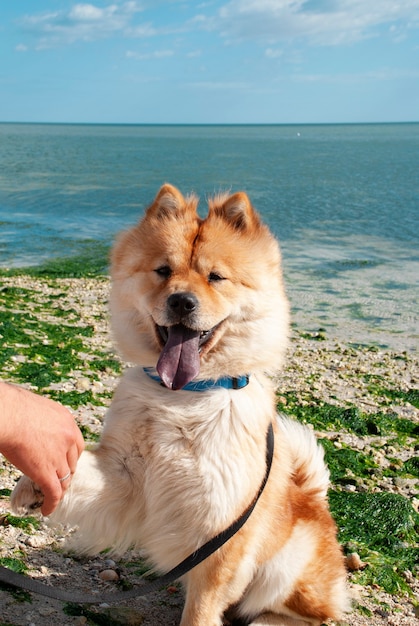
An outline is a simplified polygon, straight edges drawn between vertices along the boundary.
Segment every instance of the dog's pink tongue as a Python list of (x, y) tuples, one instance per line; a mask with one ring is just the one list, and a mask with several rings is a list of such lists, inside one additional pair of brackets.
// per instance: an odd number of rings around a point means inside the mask
[(184, 326), (179, 324), (168, 328), (168, 339), (159, 358), (156, 368), (165, 386), (173, 390), (182, 389), (185, 385), (196, 377), (200, 370), (199, 343), (200, 332), (189, 329)]

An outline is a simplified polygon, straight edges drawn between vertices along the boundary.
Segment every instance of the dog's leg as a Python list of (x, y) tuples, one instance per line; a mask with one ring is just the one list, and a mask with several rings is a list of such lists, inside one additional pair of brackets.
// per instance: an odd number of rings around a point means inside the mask
[(11, 507), (13, 511), (19, 515), (30, 515), (39, 512), (44, 500), (43, 494), (35, 483), (34, 483), (26, 476), (21, 476), (11, 495)]
[[(242, 625), (249, 624), (249, 620), (241, 620), (237, 612), (237, 607), (254, 575), (254, 567), (247, 549), (249, 545), (244, 533), (240, 538), (237, 536), (233, 538), (222, 548), (194, 569), (184, 577), (184, 584), (186, 592), (186, 599), (180, 626), (223, 626), (223, 615), (229, 623)], [(283, 621), (254, 621), (255, 626), (260, 623), (275, 626), (317, 626), (317, 622), (306, 622), (299, 620), (285, 621), (289, 618), (285, 617)], [(267, 613), (257, 619), (264, 619), (281, 620), (282, 616)]]
[(250, 582), (252, 574), (252, 568), (244, 567), (235, 570), (231, 568), (231, 563), (237, 562), (241, 554), (241, 546), (233, 541), (227, 549), (226, 546), (196, 567), (185, 577), (186, 599), (180, 626), (222, 626), (224, 612), (241, 598), (247, 586)]
[[(26, 476), (22, 476), (17, 483), (11, 495), (11, 504), (12, 510), (21, 515), (28, 514), (38, 513), (43, 503), (43, 495), (38, 486), (34, 483)], [(81, 490), (78, 486), (84, 484), (82, 490), (87, 497), (86, 487), (90, 484), (90, 490), (93, 496), (96, 491), (95, 486), (95, 480), (96, 476), (92, 476), (92, 473), (96, 473), (94, 465), (88, 461), (93, 460), (93, 455), (89, 452), (84, 451), (81, 455), (77, 472), (72, 478), (72, 482), (68, 492), (64, 499), (69, 500), (71, 493)], [(63, 508), (63, 503), (60, 503), (59, 508)]]
[(181, 621), (180, 626), (218, 626), (222, 626), (222, 616), (225, 609), (225, 603), (221, 587), (211, 587), (206, 585), (206, 577), (202, 577), (202, 584), (196, 583), (187, 585), (187, 590), (186, 599)]
[[(61, 503), (50, 517), (51, 525), (62, 523), (78, 527), (78, 531), (70, 541), (69, 547), (79, 552), (88, 554), (97, 553), (111, 546), (123, 547), (130, 542), (127, 530), (123, 525), (124, 520), (121, 512), (127, 509), (127, 503), (133, 498), (132, 483), (129, 472), (125, 471), (122, 464), (112, 460), (98, 451), (84, 451), (81, 456), (75, 473)], [(11, 503), (13, 509), (20, 514), (34, 513), (42, 504), (43, 497), (39, 490), (29, 478), (24, 476), (18, 482), (12, 494)]]

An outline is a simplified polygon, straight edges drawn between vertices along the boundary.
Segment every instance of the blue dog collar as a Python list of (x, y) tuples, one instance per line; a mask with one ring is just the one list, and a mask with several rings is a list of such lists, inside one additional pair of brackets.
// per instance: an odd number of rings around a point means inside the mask
[[(226, 389), (231, 389), (235, 390), (243, 388), (249, 384), (249, 375), (244, 375), (239, 377), (230, 377), (226, 376), (216, 380), (211, 379), (198, 381), (192, 381), (185, 385), (181, 390), (201, 392), (220, 387)], [(144, 367), (143, 370), (149, 377), (163, 385), (162, 381), (154, 367)]]

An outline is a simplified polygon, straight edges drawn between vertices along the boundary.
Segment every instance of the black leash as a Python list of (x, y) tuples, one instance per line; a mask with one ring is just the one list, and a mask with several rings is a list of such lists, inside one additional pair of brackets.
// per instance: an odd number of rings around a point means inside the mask
[(165, 586), (181, 577), (198, 565), (226, 543), (232, 536), (238, 532), (248, 519), (253, 511), (266, 485), (272, 464), (274, 448), (274, 437), (272, 424), (270, 424), (267, 432), (266, 449), (266, 468), (265, 475), (255, 499), (240, 517), (226, 529), (210, 540), (170, 571), (154, 580), (125, 591), (99, 594), (77, 594), (59, 589), (13, 571), (5, 567), (0, 566), (0, 582), (35, 593), (58, 600), (80, 604), (118, 603), (133, 597), (144, 596)]

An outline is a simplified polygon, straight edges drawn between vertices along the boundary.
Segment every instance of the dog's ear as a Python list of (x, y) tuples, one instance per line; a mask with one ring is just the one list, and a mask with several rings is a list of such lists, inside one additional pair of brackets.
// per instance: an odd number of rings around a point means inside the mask
[(249, 199), (245, 192), (238, 192), (230, 196), (218, 196), (210, 202), (210, 213), (221, 217), (229, 223), (236, 229), (242, 231), (254, 228), (260, 225), (260, 220), (258, 215), (253, 208)]
[(195, 196), (189, 196), (185, 198), (177, 188), (169, 184), (164, 184), (160, 189), (155, 198), (152, 204), (147, 211), (147, 216), (152, 216), (158, 219), (175, 218), (185, 214), (191, 207), (195, 212), (196, 204), (196, 200)]

